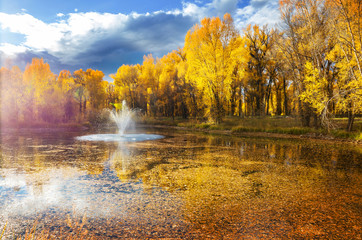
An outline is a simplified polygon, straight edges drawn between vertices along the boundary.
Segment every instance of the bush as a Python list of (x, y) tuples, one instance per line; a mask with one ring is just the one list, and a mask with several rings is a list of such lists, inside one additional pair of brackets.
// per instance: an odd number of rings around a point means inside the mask
[(203, 123), (199, 124), (195, 124), (196, 129), (197, 128), (206, 129), (210, 128), (211, 125), (206, 123)]
[(277, 128), (266, 130), (266, 132), (274, 133), (291, 134), (296, 135), (300, 135), (304, 134), (311, 133), (315, 132), (315, 130), (310, 128), (292, 127), (294, 128)]
[(337, 138), (344, 138), (353, 139), (358, 141), (362, 140), (362, 132), (358, 131), (359, 132), (348, 132), (344, 130), (335, 130), (331, 132), (332, 135)]
[(103, 127), (107, 126), (110, 122), (110, 115), (109, 110), (105, 109), (104, 109), (100, 111), (91, 111), (88, 115), (88, 120), (91, 126), (95, 128)]
[(234, 127), (231, 129), (232, 133), (236, 133), (249, 132), (264, 132), (265, 130), (266, 129), (254, 128), (248, 128), (240, 126), (236, 127)]

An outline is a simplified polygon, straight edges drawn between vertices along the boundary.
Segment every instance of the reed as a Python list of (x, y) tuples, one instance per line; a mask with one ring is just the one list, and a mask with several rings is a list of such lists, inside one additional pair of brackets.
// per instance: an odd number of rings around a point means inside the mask
[(0, 240), (1, 240), (4, 235), (7, 225), (7, 221), (4, 226), (0, 236)]

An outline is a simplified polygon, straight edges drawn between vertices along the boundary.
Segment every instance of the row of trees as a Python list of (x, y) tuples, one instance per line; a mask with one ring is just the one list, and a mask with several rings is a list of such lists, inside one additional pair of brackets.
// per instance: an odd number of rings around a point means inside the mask
[[(6, 125), (23, 124), (30, 124), (47, 122), (54, 123), (84, 120), (90, 112), (100, 110), (106, 106), (108, 81), (103, 81), (104, 74), (101, 71), (89, 69), (86, 72), (81, 69), (76, 71), (72, 74), (68, 71), (64, 70), (60, 72), (58, 76), (51, 72), (49, 64), (44, 63), (43, 59), (37, 59), (35, 57), (30, 65), (29, 63), (23, 73), (17, 66), (12, 67), (10, 70), (4, 67), (0, 69), (1, 88), (1, 123)], [(86, 111), (88, 107), (90, 111)]]
[(189, 30), (185, 39), (184, 47), (174, 51), (159, 59), (154, 59), (151, 55), (145, 56), (142, 65), (123, 65), (112, 76), (114, 83), (103, 81), (103, 73), (92, 69), (75, 71), (72, 75), (69, 71), (61, 71), (58, 77), (51, 73), (49, 65), (36, 58), (22, 73), (17, 67), (10, 69), (1, 68), (3, 119), (24, 120), (61, 121), (80, 120), (91, 113), (124, 100), (133, 108), (139, 108), (148, 116), (188, 117), (208, 119), (220, 123), (225, 115), (250, 116), (281, 115), (299, 115), (304, 126), (324, 127), (328, 129), (332, 127), (330, 119), (332, 115), (344, 115), (349, 117), (348, 131), (352, 129), (354, 117), (362, 111), (362, 25), (361, 21), (362, 3), (357, 0), (280, 0), (282, 23), (279, 29), (270, 29), (265, 26), (250, 26), (241, 33), (236, 28), (230, 15), (226, 14), (223, 18), (206, 18)]
[(118, 93), (135, 107), (143, 109), (150, 115), (207, 117), (218, 123), (226, 114), (244, 116), (287, 115), (291, 114), (300, 116), (304, 126), (324, 127), (328, 129), (332, 127), (331, 115), (345, 115), (349, 117), (348, 130), (352, 129), (354, 116), (362, 111), (362, 76), (361, 67), (362, 25), (361, 21), (362, 1), (349, 0), (282, 0), (280, 4), (282, 23), (279, 29), (269, 29), (265, 26), (250, 26), (240, 34), (235, 28), (232, 17), (227, 13), (223, 18), (205, 18), (188, 32), (183, 49), (179, 49), (155, 61), (151, 56), (145, 57), (143, 64), (134, 66), (124, 65), (112, 77)]
[(296, 87), (296, 91), (300, 97), (300, 113), (304, 125), (309, 125), (310, 118), (314, 117), (314, 125), (322, 124), (325, 128), (330, 128), (329, 116), (334, 113), (347, 114), (349, 119), (348, 130), (352, 129), (353, 121), (356, 114), (361, 112), (362, 96), (362, 74), (361, 70), (362, 52), (362, 24), (361, 20), (362, 8), (362, 2), (358, 0), (318, 0), (314, 1), (308, 0), (299, 1), (295, 0), (282, 0), (281, 5), (281, 10), (284, 26), (282, 38), (283, 42), (277, 46), (283, 51), (287, 62), (287, 68), (291, 75), (291, 79)]

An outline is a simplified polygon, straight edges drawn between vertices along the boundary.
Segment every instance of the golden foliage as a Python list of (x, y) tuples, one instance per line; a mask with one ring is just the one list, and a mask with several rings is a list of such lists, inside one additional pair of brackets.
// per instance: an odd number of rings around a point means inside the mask
[(41, 59), (33, 59), (23, 73), (16, 67), (11, 69), (1, 68), (0, 72), (2, 88), (1, 100), (2, 122), (53, 122), (82, 121), (102, 108), (116, 107), (125, 99), (131, 108), (140, 108), (147, 116), (188, 117), (199, 118), (219, 123), (225, 115), (253, 116), (276, 115), (300, 115), (304, 126), (310, 126), (312, 117), (316, 128), (336, 114), (348, 116), (350, 121), (348, 130), (352, 129), (354, 116), (362, 112), (362, 37), (361, 28), (362, 2), (354, 0), (279, 0), (280, 8), (283, 24), (283, 32), (263, 26), (249, 26), (240, 34), (236, 28), (230, 14), (225, 14), (223, 18), (216, 17), (203, 19), (189, 30), (186, 36), (184, 47), (169, 53), (161, 58), (154, 58), (151, 54), (144, 57), (142, 65), (122, 65), (115, 74), (110, 75), (114, 80), (113, 84), (103, 81), (104, 74), (98, 70), (77, 70), (72, 74), (65, 69), (57, 76), (52, 73), (49, 65)]

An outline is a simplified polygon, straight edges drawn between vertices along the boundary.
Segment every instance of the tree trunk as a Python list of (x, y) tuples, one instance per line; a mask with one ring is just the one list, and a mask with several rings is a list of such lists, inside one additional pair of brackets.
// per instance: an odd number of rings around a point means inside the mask
[(316, 113), (312, 112), (314, 123), (313, 121), (314, 128), (319, 129), (321, 126), (321, 122), (320, 115), (319, 117)]
[(279, 114), (279, 117), (282, 113), (282, 102), (281, 104), (282, 100), (281, 92), (278, 87), (277, 89), (276, 87), (276, 95), (277, 107), (276, 112), (278, 116)]
[(353, 112), (354, 111), (348, 111), (348, 120), (347, 129), (345, 129), (349, 132), (351, 132), (353, 128), (353, 126), (355, 115)]
[(86, 113), (86, 103), (87, 101), (85, 96), (83, 104), (83, 112)]
[(215, 101), (216, 105), (215, 103), (216, 110), (215, 108), (216, 113), (215, 113), (216, 115), (216, 119), (215, 117), (216, 124), (220, 124), (222, 122), (223, 112), (223, 107), (218, 96), (216, 94), (215, 99)]
[(241, 119), (242, 115), (242, 101), (240, 96), (239, 103), (239, 116)]
[(310, 107), (305, 103), (301, 102), (300, 103), (300, 114), (303, 128), (304, 127), (310, 127), (311, 111)]
[(82, 96), (80, 96), (79, 103), (79, 113), (82, 114)]
[(288, 99), (286, 89), (286, 79), (287, 78), (283, 77), (283, 85), (284, 101), (284, 111), (285, 115), (289, 115), (288, 103)]
[(266, 114), (268, 117), (269, 113), (269, 106), (270, 92), (268, 92), (266, 98), (266, 102), (265, 100), (266, 104)]

